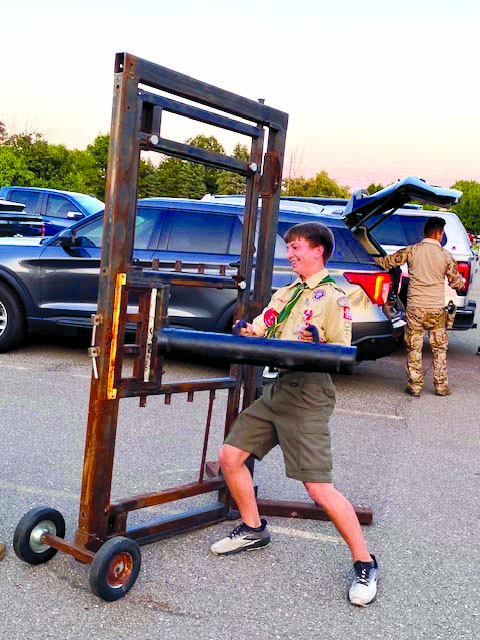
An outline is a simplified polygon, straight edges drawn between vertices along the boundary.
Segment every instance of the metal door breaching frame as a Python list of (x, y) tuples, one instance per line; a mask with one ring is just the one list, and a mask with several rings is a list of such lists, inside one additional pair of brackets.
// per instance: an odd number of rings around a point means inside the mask
[[(58, 511), (35, 509), (20, 522), (15, 537), (17, 555), (32, 563), (44, 562), (59, 549), (92, 566), (90, 580), (93, 591), (108, 601), (122, 596), (134, 583), (139, 567), (139, 553), (127, 543), (132, 540), (142, 544), (228, 518), (233, 505), (217, 464), (205, 462), (215, 390), (228, 388), (225, 433), (237, 415), (243, 386), (243, 406), (249, 406), (255, 395), (255, 367), (234, 364), (227, 377), (162, 384), (164, 351), (175, 343), (174, 329), (162, 332), (167, 322), (169, 285), (180, 285), (237, 289), (238, 295), (236, 317), (250, 319), (259, 313), (270, 296), (284, 152), (288, 115), (280, 111), (123, 52), (115, 58), (115, 78), (97, 314), (93, 318), (94, 329), (91, 353), (93, 365), (78, 525), (73, 542), (64, 541)], [(138, 170), (141, 150), (155, 151), (238, 173), (246, 177), (246, 199), (241, 254), (237, 277), (228, 277), (220, 267), (218, 275), (205, 275), (200, 264), (196, 274), (184, 272), (180, 263), (171, 271), (160, 271), (156, 262), (147, 270), (137, 269), (132, 262), (137, 202)], [(199, 475), (196, 482), (111, 503), (111, 490), (119, 401), (126, 397), (138, 397), (142, 406), (149, 395), (164, 395), (167, 404), (172, 394), (186, 393), (190, 401), (196, 391), (209, 391), (209, 403)], [(162, 113), (170, 112), (251, 138), (250, 158), (247, 162), (162, 138)], [(127, 525), (128, 512), (218, 490), (218, 500), (206, 507), (129, 529)], [(315, 505), (257, 500), (261, 514), (326, 519), (326, 515)], [(332, 361), (354, 361), (354, 348), (325, 349)], [(241, 356), (243, 338), (230, 338), (231, 361), (251, 363)], [(262, 196), (254, 282), (252, 288), (252, 267), (259, 196)], [(136, 325), (135, 344), (125, 344), (126, 322)], [(356, 508), (361, 523), (369, 524), (373, 518), (369, 508)], [(133, 355), (133, 369), (130, 376), (123, 375), (123, 361), (126, 354)], [(289, 361), (303, 357), (294, 346), (285, 345)], [(130, 315), (126, 309), (132, 294), (138, 302), (138, 310)], [(219, 342), (214, 334), (206, 334), (205, 341)], [(267, 133), (269, 145), (263, 151)], [(34, 549), (28, 547), (33, 539)]]

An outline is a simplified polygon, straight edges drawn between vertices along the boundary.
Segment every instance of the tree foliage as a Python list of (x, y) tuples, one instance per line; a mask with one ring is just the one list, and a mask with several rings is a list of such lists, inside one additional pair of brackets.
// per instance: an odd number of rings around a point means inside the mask
[(380, 183), (370, 183), (366, 189), (366, 190), (369, 195), (371, 195), (383, 189), (385, 187)]
[(340, 186), (333, 178), (329, 177), (327, 172), (323, 170), (311, 179), (306, 179), (302, 177), (296, 178), (288, 178), (284, 184), (284, 191), (286, 195), (300, 196), (303, 197), (313, 196), (336, 197), (348, 198), (350, 194), (348, 186)]
[[(71, 150), (63, 145), (49, 144), (39, 132), (9, 133), (4, 123), (0, 121), (0, 185), (37, 186), (77, 191), (94, 195), (104, 201), (110, 138), (108, 134), (100, 135), (84, 150)], [(160, 196), (200, 198), (207, 193), (230, 194), (245, 193), (245, 178), (237, 174), (169, 157), (156, 166), (150, 161), (141, 160), (139, 166), (138, 197)], [(349, 187), (339, 185), (326, 171), (320, 171), (313, 179), (297, 178), (285, 178), (283, 188), (284, 194), (300, 196), (350, 197)], [(463, 192), (463, 199), (452, 209), (458, 214), (467, 230), (476, 233), (480, 233), (480, 183), (473, 180), (459, 180), (452, 187)], [(185, 142), (219, 154), (225, 154), (225, 149), (214, 136), (199, 135)], [(245, 145), (237, 144), (233, 151), (233, 157), (248, 161), (250, 152)], [(383, 185), (372, 183), (366, 189), (370, 195), (382, 189)]]
[(461, 219), (467, 231), (477, 234), (480, 234), (480, 183), (473, 180), (459, 180), (451, 188), (457, 189), (463, 192), (462, 198), (459, 204), (453, 206), (452, 208)]

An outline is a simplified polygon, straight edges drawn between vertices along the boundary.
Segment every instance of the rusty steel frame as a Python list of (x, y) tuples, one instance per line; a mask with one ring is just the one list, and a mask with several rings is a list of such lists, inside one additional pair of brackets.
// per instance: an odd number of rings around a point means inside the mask
[[(42, 535), (43, 542), (89, 564), (103, 543), (113, 536), (124, 535), (142, 544), (229, 518), (235, 508), (217, 464), (205, 460), (215, 390), (228, 388), (228, 400), (225, 418), (225, 434), (238, 414), (242, 387), (244, 408), (253, 401), (256, 391), (254, 366), (232, 365), (228, 377), (163, 384), (163, 357), (157, 350), (157, 332), (166, 325), (169, 285), (234, 288), (238, 293), (236, 318), (251, 319), (259, 313), (270, 297), (282, 172), (288, 117), (286, 113), (197, 80), (127, 53), (116, 54), (112, 116), (97, 314), (93, 317), (95, 339), (90, 352), (93, 364), (78, 524), (73, 543), (49, 534)], [(200, 264), (196, 274), (184, 273), (180, 264), (168, 273), (157, 262), (148, 270), (137, 270), (132, 263), (140, 154), (142, 150), (154, 151), (236, 172), (246, 177), (246, 198), (240, 262), (236, 278), (227, 277), (221, 269), (218, 276), (205, 275)], [(119, 402), (124, 397), (138, 397), (142, 406), (149, 395), (164, 395), (167, 405), (173, 393), (185, 393), (189, 402), (196, 391), (208, 391), (210, 395), (199, 477), (196, 482), (111, 503), (111, 491)], [(246, 162), (163, 138), (161, 134), (162, 115), (165, 111), (236, 132), (251, 139), (250, 159)], [(218, 501), (206, 507), (132, 528), (127, 527), (128, 512), (218, 490)], [(324, 512), (316, 506), (258, 500), (261, 513), (294, 517), (325, 518)], [(252, 284), (254, 244), (259, 196), (262, 196), (254, 280)], [(124, 344), (127, 322), (137, 327), (135, 344)], [(132, 376), (124, 376), (123, 359), (128, 353), (134, 357)], [(130, 294), (138, 297), (138, 310), (134, 315), (126, 313)], [(372, 521), (367, 509), (357, 508), (364, 524)], [(266, 132), (269, 144), (264, 152)]]

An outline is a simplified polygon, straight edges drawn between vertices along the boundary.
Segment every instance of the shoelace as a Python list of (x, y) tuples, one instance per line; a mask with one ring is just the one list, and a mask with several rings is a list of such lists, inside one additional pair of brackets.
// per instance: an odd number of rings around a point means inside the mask
[(368, 583), (371, 569), (373, 568), (371, 564), (362, 563), (356, 564), (353, 569), (354, 580), (358, 583), (363, 585), (368, 586)]
[(249, 528), (243, 522), (235, 528), (230, 534), (229, 537), (232, 538), (232, 539), (249, 531)]

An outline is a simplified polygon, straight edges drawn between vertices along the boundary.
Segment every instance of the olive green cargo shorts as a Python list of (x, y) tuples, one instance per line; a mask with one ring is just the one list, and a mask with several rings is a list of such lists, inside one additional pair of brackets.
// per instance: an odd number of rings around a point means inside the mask
[(276, 382), (265, 386), (263, 395), (239, 415), (226, 439), (225, 443), (250, 453), (260, 461), (273, 448), (279, 443), (283, 453), (287, 476), (305, 482), (332, 483), (332, 463), (330, 433), (328, 423), (335, 405), (335, 389), (329, 374), (319, 373), (288, 371), (280, 374)]

